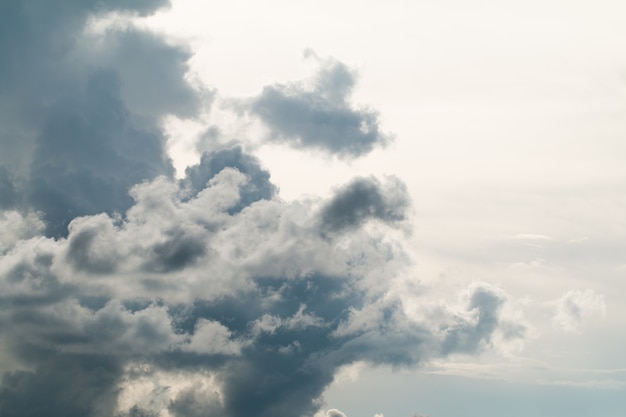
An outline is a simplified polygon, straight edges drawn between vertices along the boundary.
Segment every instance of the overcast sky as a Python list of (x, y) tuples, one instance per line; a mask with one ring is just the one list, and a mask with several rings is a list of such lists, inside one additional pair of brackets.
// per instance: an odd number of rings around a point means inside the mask
[(189, 0), (80, 1), (0, 1), (0, 373), (0, 415), (31, 417), (245, 417), (288, 416), (300, 417), (621, 416), (626, 405), (626, 305), (626, 163), (626, 7), (621, 1), (421, 1), (353, 2), (233, 1), (218, 5)]

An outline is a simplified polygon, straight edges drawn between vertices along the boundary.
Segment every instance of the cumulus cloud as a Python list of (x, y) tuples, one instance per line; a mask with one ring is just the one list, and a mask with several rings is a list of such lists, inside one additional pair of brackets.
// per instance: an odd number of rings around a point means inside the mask
[[(158, 371), (200, 372), (212, 374), (222, 400), (210, 403), (226, 416), (312, 415), (319, 406), (318, 400), (340, 367), (358, 361), (380, 364), (411, 365), (435, 356), (478, 351), (498, 327), (498, 311), (505, 297), (496, 290), (479, 286), (471, 290), (465, 315), (450, 311), (437, 332), (407, 315), (400, 299), (387, 296), (385, 287), (373, 283), (392, 279), (404, 259), (398, 247), (387, 241), (384, 231), (355, 229), (333, 237), (319, 235), (321, 214), (317, 207), (325, 207), (335, 200), (285, 203), (275, 199), (261, 199), (232, 214), (228, 211), (238, 204), (249, 178), (234, 168), (225, 168), (208, 181), (206, 188), (190, 199), (185, 182), (162, 178), (133, 187), (134, 204), (122, 217), (102, 214), (77, 218), (70, 223), (68, 238), (57, 240), (39, 237), (17, 242), (0, 261), (3, 300), (0, 321), (6, 331), (2, 342), (22, 370), (6, 373), (1, 395), (11, 400), (0, 403), (0, 410), (7, 413), (28, 397), (17, 389), (38, 390), (59, 371), (55, 365), (79, 356), (84, 363), (63, 371), (78, 373), (77, 382), (86, 379), (85, 404), (74, 404), (82, 415), (100, 415), (98, 409), (116, 410), (115, 393), (120, 382), (133, 376), (123, 371), (133, 364), (146, 363)], [(203, 396), (193, 391), (170, 396), (156, 415), (167, 410), (178, 415), (195, 412), (194, 401)], [(89, 375), (91, 363), (106, 370), (107, 378), (91, 380)], [(140, 413), (137, 402), (121, 413)], [(181, 236), (195, 243), (202, 250), (191, 249)], [(78, 390), (72, 383), (67, 389)]]
[(259, 95), (249, 100), (244, 109), (259, 118), (270, 130), (269, 140), (290, 145), (299, 148), (309, 148), (319, 150), (342, 157), (356, 157), (366, 154), (378, 146), (385, 146), (392, 138), (381, 131), (378, 112), (365, 107), (356, 108), (349, 103), (350, 96), (356, 83), (356, 74), (344, 64), (334, 59), (320, 60), (320, 68), (312, 80), (265, 86)]
[[(217, 415), (227, 417), (311, 416), (320, 409), (322, 394), (340, 369), (357, 362), (413, 366), (434, 357), (481, 351), (502, 326), (501, 311), (507, 296), (493, 287), (473, 286), (462, 309), (440, 309), (437, 317), (418, 319), (408, 314), (402, 299), (390, 292), (395, 277), (407, 264), (407, 255), (388, 233), (405, 219), (410, 204), (405, 187), (399, 179), (358, 178), (338, 188), (331, 197), (283, 202), (266, 169), (241, 146), (209, 149), (181, 180), (173, 178), (160, 121), (165, 114), (192, 115), (200, 97), (183, 80), (189, 53), (137, 28), (110, 29), (101, 34), (85, 32), (89, 16), (113, 11), (149, 14), (164, 2), (141, 0), (128, 2), (5, 2), (0, 4), (0, 66), (1, 104), (6, 111), (0, 115), (0, 194), (3, 198), (0, 214), (0, 374), (0, 415), (15, 416), (148, 417)], [(250, 106), (282, 139), (348, 156), (357, 156), (386, 140), (379, 132), (376, 113), (353, 109), (347, 102), (355, 77), (342, 63), (324, 62), (310, 91), (295, 85), (270, 87)], [(342, 416), (340, 411), (330, 410), (326, 416)], [(92, 49), (84, 46), (100, 35)], [(285, 121), (294, 116), (294, 126)]]
[(277, 193), (277, 187), (270, 182), (270, 173), (262, 168), (257, 158), (245, 153), (240, 146), (236, 146), (203, 153), (200, 163), (187, 168), (185, 172), (186, 176), (183, 182), (189, 193), (189, 197), (193, 197), (206, 187), (208, 181), (226, 167), (236, 168), (240, 172), (246, 175), (249, 179), (240, 189), (240, 201), (231, 210), (238, 211), (256, 201), (263, 199), (270, 199)]
[(606, 307), (603, 295), (597, 294), (591, 289), (582, 290), (578, 289), (574, 289), (567, 292), (558, 299), (552, 321), (554, 326), (561, 329), (566, 332), (576, 332), (580, 331), (580, 327), (587, 321), (596, 318), (603, 318), (606, 314)]

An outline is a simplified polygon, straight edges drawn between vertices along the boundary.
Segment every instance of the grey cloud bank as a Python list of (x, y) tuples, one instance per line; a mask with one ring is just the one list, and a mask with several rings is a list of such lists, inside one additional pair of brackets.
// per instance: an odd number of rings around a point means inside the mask
[[(322, 406), (322, 394), (341, 366), (355, 362), (414, 366), (430, 358), (455, 353), (473, 353), (488, 345), (501, 324), (499, 313), (507, 298), (492, 286), (471, 287), (468, 305), (439, 312), (440, 321), (421, 322), (407, 314), (400, 299), (389, 291), (396, 275), (408, 263), (405, 252), (386, 233), (406, 218), (410, 205), (405, 185), (399, 179), (358, 178), (340, 188), (328, 200), (281, 201), (267, 171), (256, 158), (237, 146), (206, 151), (198, 164), (188, 168), (183, 179), (175, 180), (159, 118), (170, 113), (191, 117), (206, 95), (193, 89), (183, 80), (189, 54), (152, 34), (131, 28), (107, 31), (93, 48), (88, 48), (84, 26), (91, 14), (115, 11), (149, 14), (165, 2), (7, 2), (0, 3), (0, 52), (5, 57), (0, 68), (1, 104), (0, 157), (0, 328), (0, 415), (34, 417), (226, 416), (311, 416)], [(355, 77), (342, 63), (325, 62), (310, 92), (293, 85), (268, 87), (250, 106), (281, 140), (346, 156), (359, 156), (388, 139), (379, 133), (376, 112), (353, 109), (347, 102)]]
[(199, 102), (198, 96), (183, 79), (189, 54), (182, 49), (170, 46), (153, 34), (133, 29), (113, 32), (95, 39), (85, 34), (88, 16), (113, 11), (148, 14), (167, 3), (158, 1), (120, 2), (29, 2), (5, 1), (0, 6), (0, 25), (3, 31), (0, 49), (3, 64), (0, 68), (0, 103), (2, 107), (0, 141), (3, 151), (0, 157), (0, 191), (4, 208), (25, 207), (43, 211), (48, 235), (63, 236), (70, 221), (74, 216), (126, 210), (132, 202), (127, 190), (138, 182), (173, 173), (171, 163), (164, 152), (165, 139), (159, 127), (159, 118), (168, 113), (191, 116)]

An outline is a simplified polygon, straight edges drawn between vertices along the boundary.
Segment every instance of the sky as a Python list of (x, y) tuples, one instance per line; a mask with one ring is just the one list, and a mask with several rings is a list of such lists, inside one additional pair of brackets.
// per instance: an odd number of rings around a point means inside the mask
[(221, 4), (188, 0), (32, 1), (0, 0), (0, 377), (0, 415), (23, 417), (296, 417), (621, 416), (626, 405), (626, 305), (626, 220), (626, 5), (619, 1), (408, 1), (229, 2)]

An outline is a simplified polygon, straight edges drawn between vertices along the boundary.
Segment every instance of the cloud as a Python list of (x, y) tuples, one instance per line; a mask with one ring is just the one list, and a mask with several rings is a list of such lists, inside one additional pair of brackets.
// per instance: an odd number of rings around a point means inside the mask
[(223, 407), (218, 396), (213, 392), (195, 388), (188, 388), (174, 399), (169, 406), (169, 410), (175, 417), (190, 417), (219, 416)]
[[(108, 364), (106, 378), (86, 381), (86, 392), (71, 384), (67, 387), (88, 397), (84, 403), (72, 404), (84, 415), (97, 416), (100, 408), (128, 414), (152, 411), (131, 400), (126, 410), (114, 408), (118, 383), (133, 376), (124, 371), (129, 365), (147, 363), (157, 372), (209, 372), (218, 388), (220, 401), (210, 403), (225, 416), (313, 415), (318, 408), (320, 396), (342, 366), (358, 361), (380, 364), (415, 365), (428, 358), (453, 353), (471, 353), (480, 350), (499, 326), (499, 309), (506, 296), (492, 288), (477, 286), (471, 289), (465, 313), (457, 316), (451, 309), (437, 332), (407, 315), (401, 301), (387, 294), (398, 268), (406, 263), (399, 247), (387, 241), (384, 230), (349, 229), (335, 237), (320, 236), (318, 206), (327, 207), (334, 200), (285, 203), (275, 199), (261, 199), (232, 214), (228, 211), (238, 203), (247, 181), (254, 180), (233, 168), (225, 168), (207, 182), (207, 187), (190, 198), (184, 182), (162, 177), (133, 187), (134, 205), (122, 216), (99, 215), (78, 217), (71, 222), (67, 239), (34, 238), (16, 243), (0, 261), (3, 300), (0, 321), (5, 331), (2, 342), (22, 370), (6, 373), (1, 394), (11, 400), (0, 405), (3, 415), (28, 397), (23, 390), (35, 390), (57, 371), (54, 364), (79, 356), (86, 361), (83, 367), (74, 367), (64, 372), (78, 372), (77, 381), (88, 378), (90, 359)], [(168, 398), (157, 412), (193, 413), (201, 395), (193, 391), (152, 394)], [(187, 238), (201, 247), (192, 257), (171, 255), (189, 252)], [(57, 396), (69, 395), (56, 388)]]
[(270, 173), (261, 167), (258, 159), (251, 155), (245, 154), (240, 146), (216, 150), (212, 152), (204, 152), (199, 164), (187, 168), (185, 174), (184, 185), (187, 189), (190, 197), (195, 196), (206, 187), (208, 181), (226, 167), (231, 167), (246, 175), (249, 179), (240, 189), (240, 202), (230, 210), (238, 211), (256, 201), (263, 199), (270, 199), (277, 193), (277, 187), (270, 182)]
[(0, 212), (0, 254), (4, 254), (8, 249), (14, 247), (16, 243), (24, 239), (28, 239), (37, 236), (45, 229), (45, 225), (38, 214), (32, 212), (28, 212), (23, 214), (16, 210), (5, 210)]
[(346, 158), (358, 157), (370, 152), (377, 146), (383, 146), (390, 142), (391, 137), (381, 132), (378, 112), (367, 108), (354, 108), (349, 102), (351, 93), (356, 83), (356, 74), (344, 64), (333, 59), (320, 61), (320, 69), (312, 80), (265, 86), (259, 96), (253, 98), (244, 106), (245, 110), (258, 117), (270, 130), (269, 140), (288, 144), (297, 148), (309, 148), (319, 150)]
[(346, 415), (342, 412), (336, 409), (330, 409), (325, 413), (325, 417), (346, 417)]
[(589, 289), (584, 290), (574, 289), (569, 291), (557, 300), (555, 311), (552, 320), (554, 326), (566, 332), (579, 332), (582, 325), (587, 321), (594, 318), (603, 317), (606, 315), (606, 307), (603, 295), (596, 294), (593, 290)]
[(485, 342), (489, 342), (491, 336), (497, 328), (499, 323), (499, 311), (506, 299), (504, 293), (493, 287), (487, 285), (475, 284), (470, 289), (467, 310), (470, 316), (459, 316), (457, 322), (446, 331), (443, 347), (445, 353), (450, 353), (455, 351), (468, 352), (476, 351), (480, 343)]
[(17, 193), (10, 174), (5, 167), (0, 167), (0, 209), (7, 209), (15, 207), (17, 203)]
[[(4, 376), (0, 393), (0, 409), (3, 415), (9, 415), (19, 417), (46, 416), (64, 416), (73, 417), (103, 415), (114, 415), (115, 392), (111, 389), (121, 374), (117, 362), (109, 357), (95, 354), (85, 355), (69, 355), (61, 353), (34, 350), (27, 353), (34, 356), (46, 355), (47, 361), (39, 366), (36, 372), (18, 371)], [(103, 387), (110, 388), (103, 391)]]
[[(89, 16), (110, 12), (150, 14), (164, 2), (61, 2), (7, 2), (0, 4), (0, 32), (0, 54), (0, 84), (4, 89), (0, 119), (0, 195), (6, 198), (0, 212), (0, 328), (0, 415), (22, 416), (145, 417), (218, 415), (228, 417), (310, 416), (320, 409), (323, 392), (343, 367), (357, 362), (413, 367), (432, 357), (479, 352), (502, 327), (501, 310), (508, 297), (500, 290), (485, 286), (472, 286), (462, 310), (440, 308), (438, 317), (419, 320), (407, 313), (403, 300), (392, 292), (395, 279), (408, 264), (408, 256), (390, 234), (406, 218), (410, 205), (405, 185), (398, 179), (357, 178), (338, 188), (331, 197), (282, 202), (267, 170), (240, 145), (210, 149), (179, 179), (174, 179), (172, 165), (165, 151), (161, 120), (167, 113), (191, 118), (200, 100), (211, 100), (183, 81), (189, 52), (132, 26), (89, 33)], [(342, 63), (326, 61), (309, 90), (298, 84), (270, 86), (249, 107), (283, 140), (347, 156), (359, 156), (388, 139), (379, 132), (376, 112), (354, 109), (347, 103), (355, 77)]]
[(355, 228), (360, 226), (369, 219), (375, 219), (390, 223), (397, 222), (405, 219), (407, 210), (410, 204), (406, 187), (401, 181), (394, 177), (390, 177), (384, 184), (375, 178), (357, 178), (347, 185), (337, 190), (333, 198), (321, 209), (321, 229), (328, 232), (339, 232), (346, 229)]
[(43, 213), (47, 235), (60, 237), (67, 234), (67, 226), (74, 217), (102, 212), (124, 212), (132, 203), (127, 190), (136, 183), (162, 175), (173, 176), (173, 168), (164, 148), (165, 138), (160, 129), (160, 119), (164, 114), (192, 115), (199, 104), (199, 94), (183, 80), (190, 54), (182, 48), (169, 45), (157, 36), (132, 27), (108, 31), (101, 35), (86, 34), (90, 16), (112, 12), (149, 14), (168, 3), (166, 1), (105, 2), (87, 1), (78, 4), (70, 1), (25, 3), (9, 2), (0, 6), (0, 26), (4, 32), (0, 44), (0, 85), (3, 92), (0, 101), (2, 107), (0, 141), (3, 151), (0, 156), (0, 195), (4, 208), (26, 207)]
[(148, 118), (152, 118), (167, 114), (175, 114), (180, 117), (190, 117), (195, 116), (201, 99), (211, 98), (212, 92), (207, 90), (197, 91), (182, 76), (188, 71), (187, 62), (192, 53), (183, 46), (171, 46), (158, 34), (137, 30), (131, 26), (124, 28), (109, 28), (102, 34), (95, 33), (87, 36), (74, 55), (97, 68), (109, 68), (113, 65), (121, 84), (120, 95), (126, 106), (134, 113)]

